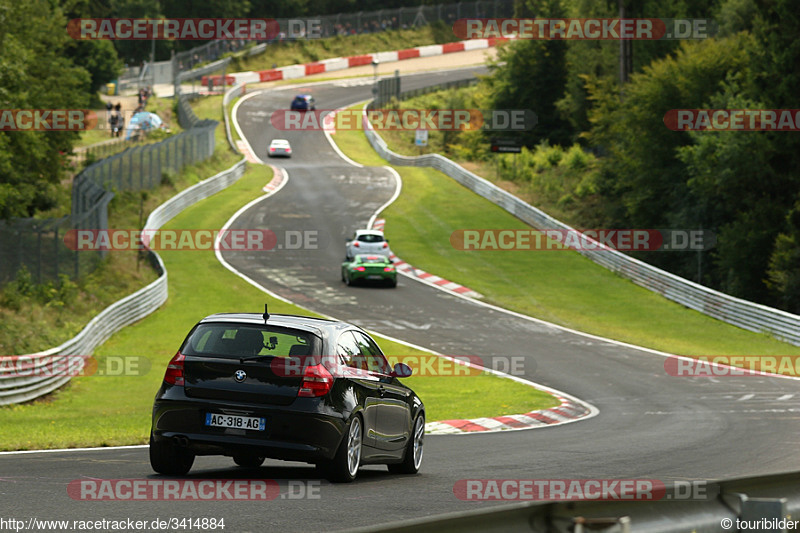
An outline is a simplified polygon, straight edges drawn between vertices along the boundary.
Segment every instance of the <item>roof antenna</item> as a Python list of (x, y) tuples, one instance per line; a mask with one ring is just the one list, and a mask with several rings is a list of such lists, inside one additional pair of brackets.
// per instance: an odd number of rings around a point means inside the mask
[(270, 316), (268, 310), (268, 306), (265, 302), (264, 307), (264, 313), (262, 316), (263, 319), (265, 323), (265, 325)]

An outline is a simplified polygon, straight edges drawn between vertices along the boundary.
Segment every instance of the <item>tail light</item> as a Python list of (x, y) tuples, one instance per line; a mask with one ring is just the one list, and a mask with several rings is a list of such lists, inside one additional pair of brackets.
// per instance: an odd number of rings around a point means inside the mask
[(287, 153), (291, 153), (291, 148), (286, 148), (285, 151)]
[(366, 270), (366, 268), (362, 266), (358, 266), (360, 267), (356, 267), (355, 270), (358, 271), (362, 272)]
[(169, 362), (164, 377), (164, 381), (170, 385), (181, 386), (185, 386), (184, 367), (185, 356), (178, 351)]
[(271, 147), (270, 150), (271, 152), (275, 152), (276, 149), (273, 147)]
[(353, 246), (356, 247), (360, 247), (359, 242), (357, 241), (355, 242), (354, 242)]
[(384, 249), (388, 248), (388, 243), (386, 242), (384, 242), (382, 248)]
[(306, 367), (298, 395), (300, 397), (318, 397), (326, 395), (331, 390), (333, 383), (333, 377), (327, 369), (321, 364)]
[(394, 267), (392, 266), (388, 266), (384, 268), (385, 273), (386, 272), (389, 272), (394, 271)]

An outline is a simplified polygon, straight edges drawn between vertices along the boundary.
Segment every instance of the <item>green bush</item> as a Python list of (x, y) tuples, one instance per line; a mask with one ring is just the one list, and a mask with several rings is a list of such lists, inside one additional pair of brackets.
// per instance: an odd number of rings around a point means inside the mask
[(585, 169), (588, 165), (590, 157), (578, 144), (574, 144), (566, 153), (563, 158), (562, 162), (568, 169), (577, 171)]
[(162, 172), (161, 181), (161, 185), (165, 185), (174, 188), (176, 183), (177, 178), (177, 174), (172, 168), (167, 168)]
[(62, 308), (74, 302), (78, 292), (78, 286), (66, 274), (60, 274), (58, 281), (49, 281), (45, 283), (38, 284), (34, 282), (33, 276), (24, 264), (17, 272), (14, 280), (6, 284), (0, 293), (0, 305), (15, 310), (20, 310), (25, 301), (32, 300), (40, 304), (50, 307)]
[(558, 166), (564, 154), (562, 149), (559, 145), (551, 146), (546, 141), (538, 145), (537, 145), (533, 153), (534, 170), (537, 172), (541, 172), (552, 168)]

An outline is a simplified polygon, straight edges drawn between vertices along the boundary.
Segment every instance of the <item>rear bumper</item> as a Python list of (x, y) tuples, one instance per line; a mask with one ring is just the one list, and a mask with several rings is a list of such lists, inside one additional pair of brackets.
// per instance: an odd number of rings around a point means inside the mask
[[(332, 459), (344, 435), (346, 422), (341, 415), (320, 405), (318, 411), (311, 412), (283, 407), (249, 406), (215, 403), (188, 399), (184, 400), (158, 400), (154, 403), (152, 434), (155, 442), (167, 442), (190, 449), (195, 455), (221, 455), (252, 454), (277, 459), (312, 462)], [(205, 426), (205, 420), (207, 412), (231, 414), (252, 417), (262, 417), (266, 419), (266, 431), (256, 431)]]
[[(374, 273), (366, 272), (350, 271), (350, 277), (352, 281), (373, 281), (378, 283), (382, 282), (391, 281), (396, 281), (396, 272), (388, 272)], [(370, 279), (369, 276), (381, 276), (380, 279)]]

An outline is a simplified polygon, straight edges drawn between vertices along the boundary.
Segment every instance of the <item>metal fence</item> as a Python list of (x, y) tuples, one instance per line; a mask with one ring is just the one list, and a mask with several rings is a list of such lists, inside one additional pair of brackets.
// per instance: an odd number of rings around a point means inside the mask
[[(509, 17), (513, 15), (513, 0), (493, 0), (408, 7), (314, 17), (307, 17), (307, 19), (320, 20), (321, 37), (359, 34), (418, 27), (441, 21), (450, 26), (459, 18), (480, 18)], [(289, 34), (288, 21), (280, 18), (278, 22), (282, 32)]]
[[(432, 86), (425, 87), (404, 91), (400, 91), (398, 95), (389, 97), (387, 93), (382, 93), (379, 86), (378, 97), (369, 105), (370, 109), (382, 109), (389, 105), (392, 97), (399, 100), (403, 100), (412, 98), (437, 91), (463, 88), (475, 85), (479, 82), (477, 78), (455, 80)], [(379, 83), (389, 81), (395, 78), (382, 79)]]
[[(17, 371), (14, 364), (0, 364), (0, 405), (14, 404), (32, 400), (48, 393), (67, 383), (81, 369), (74, 366), (75, 361), (80, 361), (116, 332), (153, 312), (166, 301), (168, 294), (168, 279), (165, 266), (157, 253), (150, 251), (149, 256), (159, 274), (159, 278), (140, 290), (112, 304), (91, 320), (87, 326), (75, 337), (55, 348), (27, 356), (31, 366), (21, 373)], [(243, 175), (246, 163), (244, 159), (234, 166), (183, 191), (160, 206), (151, 213), (143, 227), (149, 230), (157, 230), (189, 206), (220, 191), (236, 181)], [(40, 367), (47, 368), (69, 368), (69, 373), (40, 372), (33, 370)]]
[[(50, 265), (57, 270), (72, 265), (76, 275), (98, 258), (99, 254), (70, 251), (63, 243), (63, 233), (71, 228), (107, 229), (107, 206), (115, 191), (151, 188), (161, 183), (162, 173), (169, 169), (177, 171), (186, 165), (203, 160), (213, 154), (215, 145), (214, 131), (219, 122), (199, 119), (190, 108), (186, 97), (178, 94), (179, 120), (187, 130), (161, 142), (137, 147), (91, 165), (78, 175), (73, 184), (73, 215), (41, 224), (37, 231), (46, 236), (53, 253), (45, 257), (40, 253), (37, 266)], [(167, 270), (157, 253), (148, 251), (149, 258), (159, 274), (159, 278), (133, 294), (114, 303), (100, 313), (76, 336), (58, 347), (26, 356), (33, 367), (21, 374), (13, 364), (0, 366), (0, 405), (21, 403), (43, 396), (62, 386), (82, 369), (74, 367), (75, 361), (82, 361), (114, 333), (155, 311), (166, 301), (168, 294)], [(143, 227), (148, 230), (158, 229), (187, 207), (222, 190), (239, 179), (244, 173), (246, 162), (244, 158), (236, 165), (181, 192), (154, 210)], [(69, 374), (33, 370), (39, 368), (69, 368)], [(16, 248), (18, 252), (37, 248), (21, 245)], [(16, 236), (30, 240), (31, 231)], [(1, 244), (7, 242), (0, 223)]]
[(402, 100), (407, 99), (442, 90), (457, 89), (469, 87), (477, 84), (479, 80), (475, 77), (470, 79), (464, 79), (445, 82), (436, 86), (430, 86), (401, 92), (399, 99)]
[(75, 155), (72, 161), (77, 164), (85, 163), (88, 160), (95, 161), (110, 156), (138, 143), (140, 140), (126, 140), (123, 137), (111, 139), (106, 142), (99, 143), (74, 150)]
[(102, 251), (76, 251), (66, 246), (65, 237), (71, 229), (108, 229), (107, 207), (116, 192), (151, 189), (161, 184), (165, 172), (178, 172), (185, 166), (204, 160), (213, 154), (215, 145), (214, 131), (219, 122), (211, 120), (200, 121), (192, 111), (186, 118), (193, 127), (160, 142), (129, 147), (122, 152), (89, 165), (73, 179), (71, 215), (55, 219), (17, 218), (0, 222), (0, 285), (14, 279), (21, 268), (27, 268), (36, 283), (58, 280), (61, 273), (76, 278), (93, 270), (106, 253)]
[(62, 274), (74, 279), (95, 269), (105, 252), (79, 251), (69, 248), (68, 241), (69, 231), (77, 228), (90, 229), (106, 229), (108, 225), (107, 206), (115, 194), (95, 186), (88, 186), (83, 189), (82, 200), (82, 210), (71, 215), (53, 219), (13, 218), (7, 221), (0, 221), (0, 284), (4, 284), (15, 279), (22, 268), (26, 269), (35, 283), (57, 282)]
[[(586, 237), (586, 243), (579, 252), (596, 263), (635, 283), (682, 305), (741, 328), (760, 333), (767, 333), (792, 344), (800, 345), (800, 316), (744, 300), (716, 291), (657, 268)], [(393, 164), (407, 166), (431, 167), (444, 173), (466, 187), (534, 227), (541, 230), (551, 229), (577, 231), (468, 170), (440, 154), (430, 154), (419, 156), (402, 156), (391, 151), (385, 142), (364, 117), (364, 129), (370, 143), (379, 155)]]
[(161, 184), (165, 172), (169, 171), (178, 172), (185, 166), (199, 162), (211, 156), (214, 151), (214, 131), (219, 122), (210, 120), (196, 122), (192, 128), (157, 143), (142, 145), (130, 148), (120, 153), (97, 162), (85, 168), (74, 180), (72, 192), (72, 217), (77, 221), (93, 202), (97, 195), (98, 187), (106, 191), (131, 191), (151, 189)]
[(195, 93), (188, 95), (182, 94), (180, 86), (176, 86), (176, 90), (177, 102), (176, 106), (177, 110), (177, 117), (180, 125), (186, 129), (202, 127), (203, 122), (196, 114), (190, 104), (191, 101), (199, 95)]
[[(315, 36), (299, 35), (297, 27), (289, 27), (293, 20), (313, 21), (319, 28), (320, 37), (344, 36), (418, 27), (441, 21), (449, 26), (461, 18), (478, 18), (511, 17), (514, 11), (514, 0), (486, 0), (478, 1), (430, 5), (331, 15), (302, 17), (301, 19), (276, 19), (281, 33), (268, 41), (248, 41), (243, 39), (223, 40), (216, 40), (174, 55), (173, 73), (178, 76), (180, 72), (191, 70), (207, 63), (220, 60), (223, 56), (242, 53), (249, 55), (254, 55), (268, 49), (268, 45), (277, 43), (285, 39), (301, 39)], [(251, 46), (257, 42), (262, 44), (256, 47)], [(218, 66), (211, 73), (222, 67)]]

